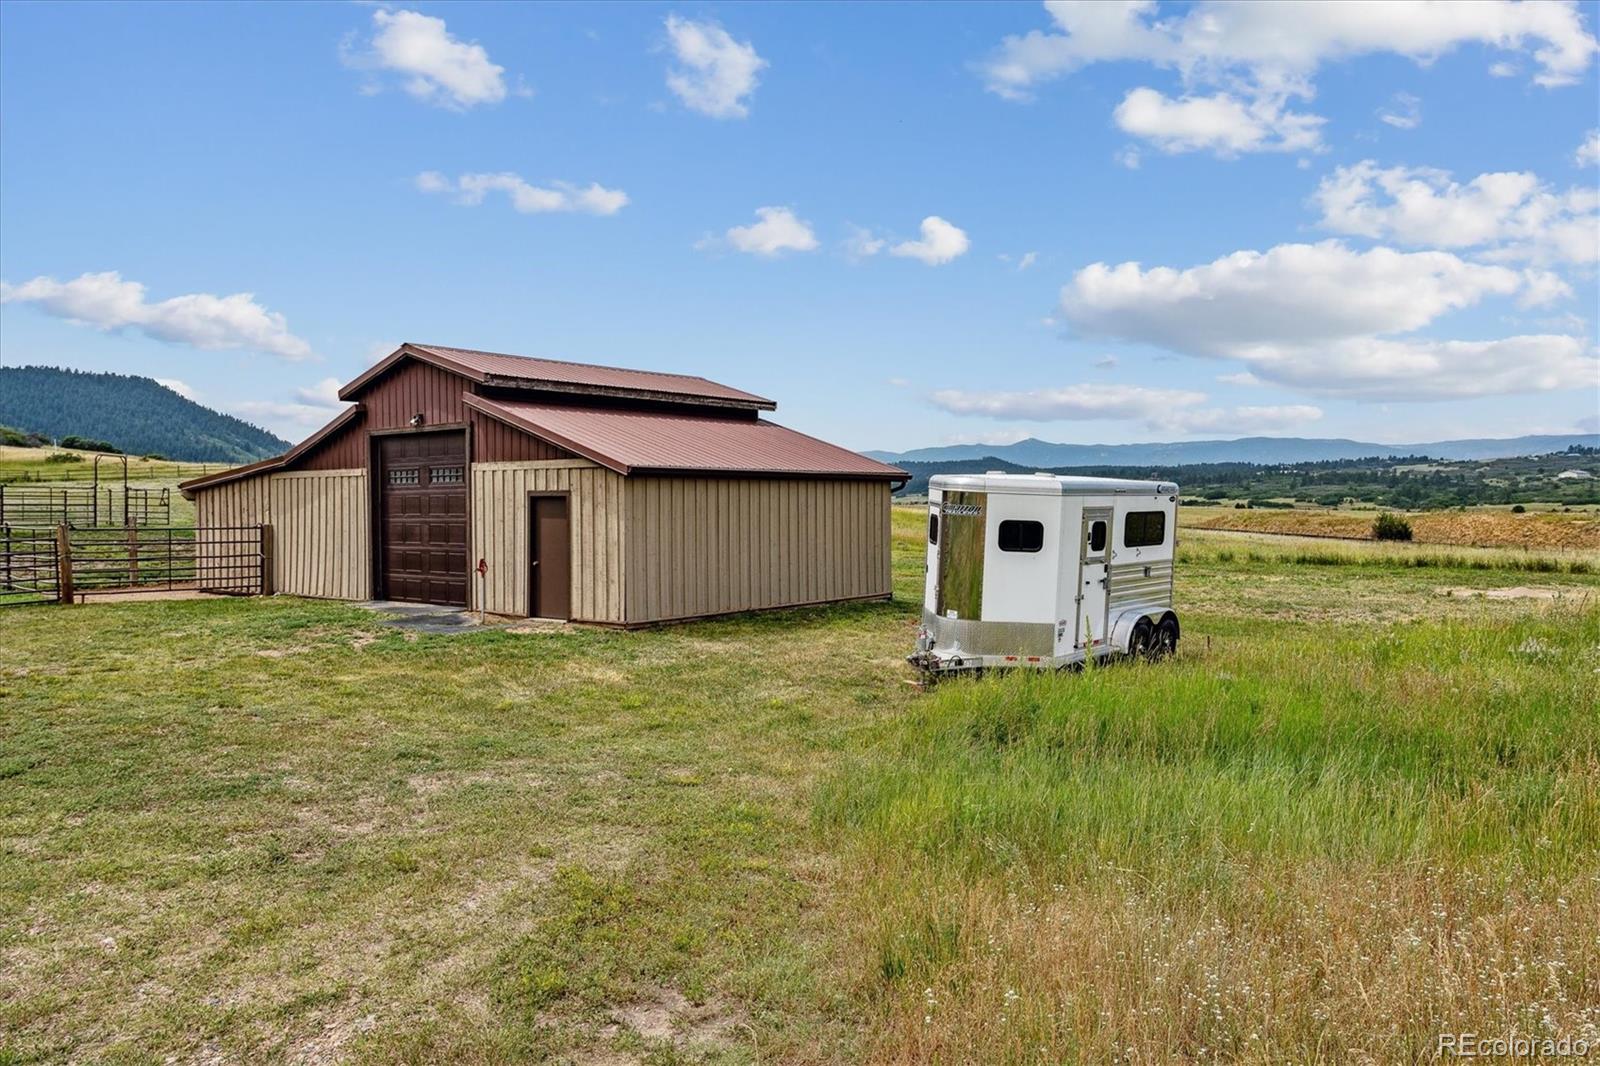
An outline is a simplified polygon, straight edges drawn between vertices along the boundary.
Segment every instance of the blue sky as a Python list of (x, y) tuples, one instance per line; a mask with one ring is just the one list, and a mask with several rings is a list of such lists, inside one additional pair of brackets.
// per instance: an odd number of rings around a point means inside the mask
[(1394, 4), (796, 5), (10, 4), (0, 18), (0, 360), (147, 374), (296, 440), (336, 413), (329, 392), (403, 339), (700, 374), (778, 399), (777, 421), (861, 449), (1019, 438), (1102, 443), (1276, 434), (1402, 441), (1600, 429), (1597, 21), (1598, 5), (1479, 3), (1455, 9)]

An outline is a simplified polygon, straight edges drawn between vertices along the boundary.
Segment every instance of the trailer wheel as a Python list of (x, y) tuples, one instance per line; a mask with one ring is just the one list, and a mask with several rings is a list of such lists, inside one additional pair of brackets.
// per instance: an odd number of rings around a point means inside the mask
[(1176, 618), (1171, 615), (1166, 615), (1155, 629), (1152, 651), (1152, 658), (1163, 658), (1175, 653), (1179, 638), (1179, 628)]
[(1148, 619), (1140, 619), (1136, 624), (1129, 638), (1128, 649), (1128, 655), (1132, 658), (1152, 658), (1155, 632)]

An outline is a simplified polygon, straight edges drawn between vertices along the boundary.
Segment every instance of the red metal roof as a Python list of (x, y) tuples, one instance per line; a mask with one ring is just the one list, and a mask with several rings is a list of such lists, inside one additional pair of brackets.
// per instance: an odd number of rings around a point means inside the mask
[(351, 399), (366, 385), (402, 358), (417, 358), (446, 368), (478, 382), (550, 389), (557, 391), (593, 392), (638, 398), (675, 400), (754, 409), (776, 409), (775, 401), (696, 376), (628, 369), (448, 347), (408, 343), (339, 390), (341, 398)]
[(761, 419), (513, 402), (474, 395), (465, 397), (466, 405), (623, 474), (653, 472), (800, 475), (902, 480), (910, 477), (905, 471)]

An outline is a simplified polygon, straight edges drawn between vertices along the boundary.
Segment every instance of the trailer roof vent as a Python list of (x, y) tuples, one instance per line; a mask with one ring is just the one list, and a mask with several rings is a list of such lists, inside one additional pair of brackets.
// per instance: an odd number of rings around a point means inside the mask
[(987, 476), (1004, 476), (1005, 472), (1001, 470), (990, 470), (985, 472)]

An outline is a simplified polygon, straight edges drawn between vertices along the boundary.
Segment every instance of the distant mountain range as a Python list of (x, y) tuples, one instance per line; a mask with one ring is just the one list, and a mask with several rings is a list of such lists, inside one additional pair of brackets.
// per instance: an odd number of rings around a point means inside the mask
[(1032, 438), (1008, 445), (965, 444), (915, 449), (906, 452), (870, 451), (863, 454), (885, 462), (943, 462), (981, 459), (991, 457), (1033, 469), (1092, 466), (1163, 466), (1236, 462), (1264, 464), (1389, 457), (1422, 456), (1446, 460), (1482, 460), (1559, 452), (1573, 446), (1600, 447), (1600, 433), (1471, 439), (1389, 445), (1343, 439), (1251, 437), (1237, 439), (1115, 445), (1054, 443)]
[(188, 400), (150, 378), (29, 366), (0, 368), (0, 425), (53, 438), (76, 436), (107, 442), (132, 455), (158, 454), (174, 460), (243, 463), (283, 453), (291, 445), (267, 431)]

